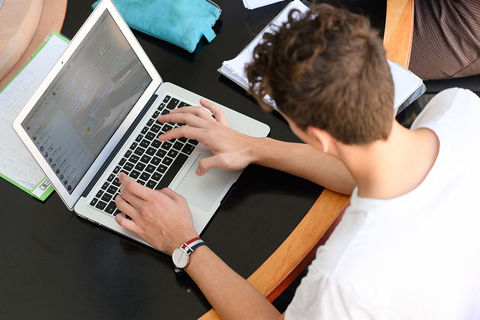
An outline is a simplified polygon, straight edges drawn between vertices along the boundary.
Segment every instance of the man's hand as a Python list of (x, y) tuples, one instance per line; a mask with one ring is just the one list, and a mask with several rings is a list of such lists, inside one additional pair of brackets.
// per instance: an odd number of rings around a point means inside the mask
[(229, 170), (239, 170), (244, 168), (255, 160), (252, 147), (259, 141), (259, 139), (242, 134), (229, 128), (223, 111), (211, 102), (201, 99), (199, 103), (203, 106), (189, 107), (185, 107), (173, 110), (169, 114), (159, 116), (158, 121), (162, 122), (183, 123), (187, 124), (167, 132), (158, 138), (162, 141), (170, 140), (181, 137), (198, 140), (210, 149), (213, 154), (213, 156), (200, 160), (198, 169), (196, 170), (197, 175), (203, 175), (212, 168), (219, 168)]
[[(115, 218), (119, 225), (134, 232), (157, 249), (170, 255), (172, 254), (173, 250), (185, 242), (198, 236), (194, 229), (191, 214), (186, 201), (182, 196), (167, 188), (157, 191), (146, 187), (138, 183), (123, 173), (119, 173), (119, 179), (122, 185), (120, 194), (116, 198), (116, 204), (121, 213), (117, 214)], [(127, 215), (131, 220), (126, 217)]]

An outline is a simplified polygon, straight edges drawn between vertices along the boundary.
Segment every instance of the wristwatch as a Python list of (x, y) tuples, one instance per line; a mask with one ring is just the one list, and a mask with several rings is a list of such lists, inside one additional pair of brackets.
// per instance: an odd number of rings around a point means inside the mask
[(199, 247), (205, 245), (204, 241), (201, 238), (197, 237), (186, 242), (181, 246), (173, 251), (172, 256), (172, 260), (175, 267), (175, 272), (179, 272), (188, 265), (189, 261), (189, 257), (193, 252), (195, 250)]

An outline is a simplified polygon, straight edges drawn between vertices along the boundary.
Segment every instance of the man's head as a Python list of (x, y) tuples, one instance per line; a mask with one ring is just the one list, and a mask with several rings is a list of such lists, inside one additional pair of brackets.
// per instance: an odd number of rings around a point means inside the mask
[(264, 107), (263, 97), (268, 94), (275, 100), (279, 110), (305, 132), (310, 126), (325, 131), (342, 144), (365, 144), (381, 139), (387, 139), (391, 131), (393, 119), (393, 83), (382, 42), (376, 31), (372, 29), (367, 18), (323, 4), (318, 6), (314, 6), (302, 17), (298, 11), (291, 12), (287, 23), (283, 24), (274, 34), (266, 33), (262, 41), (255, 49), (253, 62), (248, 66), (247, 71), (251, 92)]

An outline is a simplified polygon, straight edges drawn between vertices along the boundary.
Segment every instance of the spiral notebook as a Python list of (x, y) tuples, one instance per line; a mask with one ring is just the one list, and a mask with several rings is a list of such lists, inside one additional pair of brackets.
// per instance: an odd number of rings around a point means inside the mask
[(27, 101), (37, 88), (64, 51), (68, 44), (68, 40), (59, 34), (54, 33), (47, 39), (37, 51), (33, 54), (31, 59), (15, 77), (2, 89), (0, 89), (0, 130), (1, 134), (0, 145), (0, 177), (6, 180), (24, 191), (40, 200), (44, 201), (54, 190), (46, 176), (16, 133), (12, 126), (13, 121)]

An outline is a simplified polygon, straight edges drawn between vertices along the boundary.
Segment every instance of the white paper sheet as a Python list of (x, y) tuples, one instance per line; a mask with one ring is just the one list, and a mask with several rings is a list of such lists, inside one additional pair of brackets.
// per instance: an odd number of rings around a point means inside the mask
[(57, 36), (52, 36), (42, 49), (38, 53), (29, 63), (0, 94), (0, 173), (29, 190), (33, 190), (43, 179), (45, 175), (13, 129), (12, 124), (14, 119), (51, 69), (64, 51), (68, 44), (66, 41)]
[(272, 4), (277, 2), (284, 1), (282, 0), (243, 0), (243, 1), (245, 8), (250, 9), (256, 9), (256, 8)]

